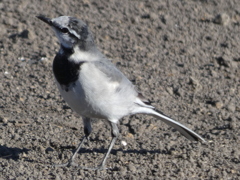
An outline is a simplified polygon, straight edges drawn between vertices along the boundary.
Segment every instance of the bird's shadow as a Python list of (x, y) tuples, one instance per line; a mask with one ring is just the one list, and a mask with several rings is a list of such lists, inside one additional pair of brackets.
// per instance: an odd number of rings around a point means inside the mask
[[(143, 149), (137, 150), (135, 149), (125, 150), (122, 148), (118, 149), (112, 149), (110, 153), (115, 155), (119, 152), (122, 152), (124, 154), (132, 154), (130, 153), (139, 154), (169, 154), (172, 152), (165, 150), (151, 150)], [(88, 154), (95, 153), (103, 153), (103, 154), (107, 153), (108, 149), (102, 148), (98, 149), (98, 148), (89, 149), (85, 148), (81, 148), (79, 152), (79, 154), (83, 154), (84, 153)], [(61, 146), (61, 151), (63, 151), (69, 149), (74, 153), (76, 151), (76, 147), (74, 146)]]
[(23, 149), (15, 147), (11, 147), (1, 146), (0, 144), (0, 158), (7, 159), (11, 159), (15, 160), (15, 161), (19, 159), (19, 155), (23, 153), (28, 153), (29, 150), (30, 152), (30, 150), (26, 148), (21, 148)]
[[(23, 153), (28, 153), (30, 150), (26, 148), (20, 148), (14, 147), (0, 146), (0, 158), (5, 159), (12, 159), (16, 161), (19, 159), (19, 155)], [(144, 149), (138, 150), (135, 149), (125, 150), (121, 148), (119, 149), (112, 149), (110, 153), (115, 155), (118, 153), (116, 152), (121, 152), (124, 154), (129, 154), (133, 153), (138, 154), (148, 154), (146, 153), (155, 154), (169, 154), (169, 152), (165, 150), (159, 151), (161, 150), (148, 150)], [(102, 148), (98, 149), (98, 148), (89, 149), (85, 148), (81, 148), (79, 152), (79, 154), (84, 153), (88, 154), (95, 153), (103, 153), (103, 154), (107, 153), (108, 149)], [(61, 151), (66, 151), (64, 150), (70, 149), (74, 153), (76, 149), (76, 147), (74, 146), (62, 146), (60, 147)]]

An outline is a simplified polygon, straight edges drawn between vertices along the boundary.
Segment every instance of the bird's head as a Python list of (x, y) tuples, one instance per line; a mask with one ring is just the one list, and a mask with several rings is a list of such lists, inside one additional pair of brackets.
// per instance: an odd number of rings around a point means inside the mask
[(90, 30), (89, 31), (87, 24), (82, 21), (74, 17), (65, 16), (61, 16), (53, 19), (48, 18), (42, 15), (40, 15), (36, 17), (38, 18), (52, 27), (56, 34), (57, 38), (58, 38), (61, 45), (63, 47), (67, 49), (72, 49), (76, 47), (74, 46), (78, 46), (81, 50), (86, 50), (92, 46), (94, 46), (94, 44), (92, 36)]

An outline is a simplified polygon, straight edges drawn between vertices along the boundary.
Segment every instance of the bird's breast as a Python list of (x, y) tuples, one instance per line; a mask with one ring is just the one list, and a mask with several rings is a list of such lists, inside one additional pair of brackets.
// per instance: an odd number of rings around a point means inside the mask
[(54, 75), (58, 83), (63, 87), (65, 87), (65, 90), (68, 90), (69, 85), (77, 81), (79, 76), (79, 73), (81, 66), (84, 62), (84, 61), (75, 62), (73, 61), (69, 61), (69, 56), (65, 54), (58, 53), (55, 58), (53, 64), (53, 69)]

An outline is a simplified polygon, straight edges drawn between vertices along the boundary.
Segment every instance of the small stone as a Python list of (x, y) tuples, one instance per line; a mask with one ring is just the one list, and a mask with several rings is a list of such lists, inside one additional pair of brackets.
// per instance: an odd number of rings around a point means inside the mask
[(229, 103), (227, 107), (228, 110), (232, 112), (235, 112), (236, 108), (235, 104), (231, 103)]
[(0, 117), (0, 121), (2, 121), (4, 123), (8, 123), (8, 118), (4, 117)]
[(224, 13), (220, 14), (218, 14), (215, 18), (213, 22), (217, 24), (224, 25), (225, 26), (229, 24), (230, 20), (230, 18), (228, 14)]
[(229, 125), (230, 127), (230, 129), (237, 129), (237, 120), (234, 118), (233, 117)]
[(167, 87), (166, 90), (170, 95), (173, 95), (173, 88), (171, 87)]
[(223, 103), (221, 102), (216, 102), (215, 105), (217, 109), (221, 109), (223, 107)]
[(190, 84), (197, 90), (201, 89), (201, 87), (200, 83), (196, 78), (192, 77), (190, 77), (189, 80), (189, 84)]
[(129, 133), (125, 136), (128, 138), (133, 139), (134, 137), (135, 136), (131, 133)]
[(51, 147), (47, 147), (49, 148), (46, 148), (45, 152), (48, 153), (54, 151)]
[(120, 167), (120, 171), (122, 176), (125, 176), (127, 173), (127, 169), (124, 167)]
[(27, 30), (23, 30), (19, 35), (19, 37), (24, 38), (26, 38), (26, 40), (29, 36), (29, 31)]
[(159, 15), (155, 13), (151, 12), (153, 13), (150, 13), (150, 18), (153, 20), (155, 20), (159, 18)]
[(236, 91), (236, 89), (234, 88), (230, 88), (229, 92), (231, 96), (232, 94), (232, 96), (235, 95)]
[(45, 150), (45, 148), (44, 147), (40, 145), (39, 148), (40, 152), (42, 152), (42, 154)]
[(134, 173), (135, 173), (136, 169), (136, 168), (131, 162), (129, 165), (129, 170)]
[(127, 144), (127, 142), (123, 140), (122, 139), (121, 144), (124, 146), (128, 145)]

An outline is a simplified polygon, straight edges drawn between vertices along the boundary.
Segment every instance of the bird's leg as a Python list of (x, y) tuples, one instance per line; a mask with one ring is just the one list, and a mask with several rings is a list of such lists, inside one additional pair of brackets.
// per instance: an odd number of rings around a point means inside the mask
[(88, 118), (83, 118), (84, 128), (84, 133), (85, 135), (82, 140), (79, 144), (76, 150), (72, 156), (67, 163), (61, 164), (56, 164), (53, 166), (58, 167), (64, 167), (68, 166), (66, 167), (73, 166), (78, 166), (74, 161), (75, 158), (77, 154), (86, 140), (88, 139), (88, 137), (90, 134), (92, 130), (91, 124), (91, 120)]
[(117, 139), (119, 135), (119, 131), (118, 127), (116, 123), (111, 122), (112, 132), (112, 139), (107, 152), (102, 161), (100, 165), (95, 168), (90, 168), (93, 170), (103, 170), (107, 159)]
[(103, 170), (107, 159), (117, 139), (119, 135), (119, 130), (116, 123), (111, 122), (112, 132), (112, 139), (110, 144), (108, 148), (108, 150), (99, 166), (92, 168), (87, 167), (83, 167), (78, 165), (74, 162), (74, 159), (76, 155), (80, 149), (82, 145), (88, 137), (91, 131), (91, 121), (87, 122), (84, 121), (84, 129), (85, 135), (83, 139), (79, 145), (76, 151), (73, 155), (68, 162), (68, 163), (63, 164), (55, 165), (55, 167), (63, 167), (68, 166), (66, 167), (72, 166), (76, 166), (82, 169), (93, 170)]

